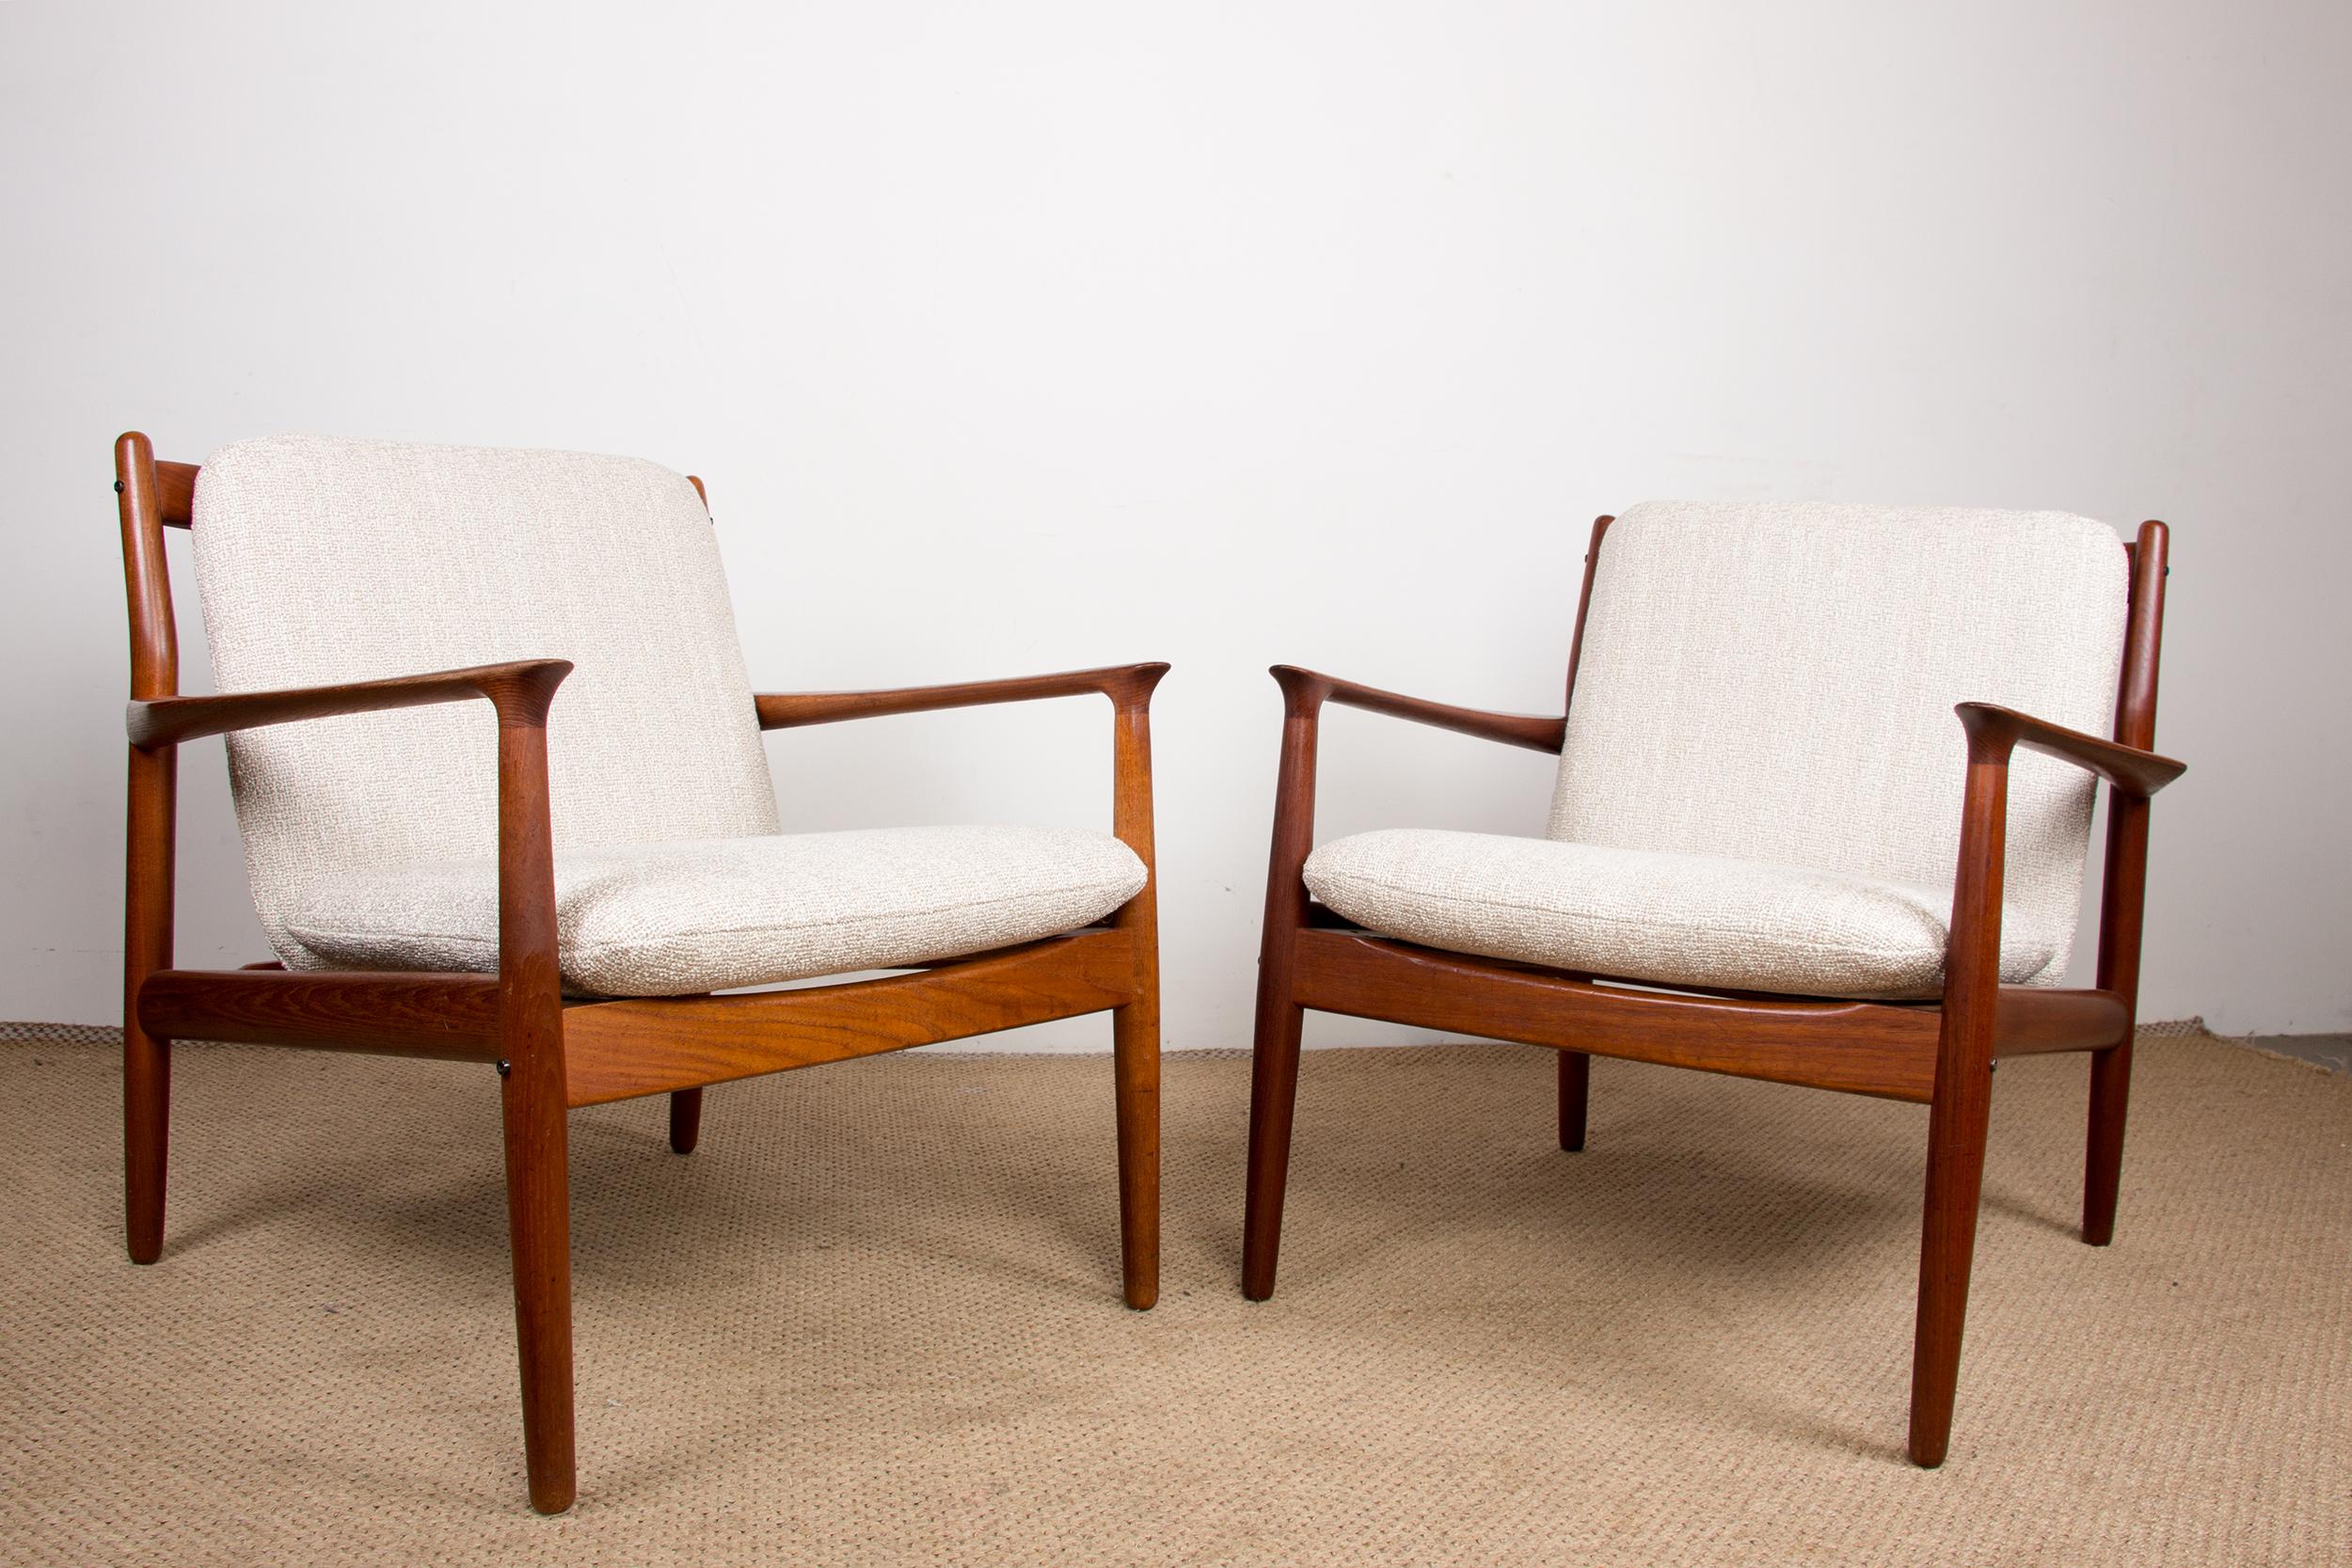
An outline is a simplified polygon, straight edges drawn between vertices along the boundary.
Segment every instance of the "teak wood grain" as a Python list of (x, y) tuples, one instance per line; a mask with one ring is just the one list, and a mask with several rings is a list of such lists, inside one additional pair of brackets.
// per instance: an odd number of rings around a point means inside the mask
[[(2083, 1236), (2092, 1245), (2110, 1243), (2117, 1212), (2140, 960), (2150, 811), (2149, 800), (2116, 793), (2109, 800), (2096, 974), (2097, 987), (2123, 997), (2130, 1014), (2120, 1043), (2092, 1056), (2086, 1153)], [(2118, 699), (2115, 738), (2141, 750), (2153, 747), (2165, 592), (2169, 572), (2169, 530), (2161, 521), (2144, 522), (2129, 553), (2131, 565), (2126, 649)]]
[[(934, 961), (892, 978), (753, 994), (566, 1004), (560, 990), (547, 721), (570, 663), (555, 657), (282, 691), (179, 697), (176, 632), (161, 529), (192, 526), (199, 468), (156, 461), (146, 436), (132, 432), (116, 443), (116, 477), (131, 637), (124, 1006), (125, 1244), (139, 1263), (161, 1256), (172, 1037), (178, 1037), (497, 1064), (501, 1104), (524, 1446), (531, 1504), (545, 1513), (566, 1510), (577, 1496), (565, 1114), (571, 1105), (668, 1090), (670, 1146), (683, 1155), (697, 1145), (707, 1085), (1090, 1012), (1112, 1013), (1123, 1299), (1137, 1308), (1154, 1304), (1158, 1276), (1158, 974), (1149, 702), (1168, 665), (1155, 663), (900, 690), (761, 695), (755, 700), (765, 729), (1089, 693), (1112, 703), (1113, 832), (1145, 863), (1147, 885), (1102, 927), (998, 952)], [(209, 973), (172, 968), (173, 845), (177, 750), (185, 741), (265, 725), (470, 699), (489, 701), (497, 713), (499, 958), (495, 974), (289, 972), (274, 964)]]
[[(1994, 1063), (2000, 1056), (2082, 1050), (2092, 1059), (2083, 1236), (2101, 1244), (2112, 1235), (2138, 974), (2149, 798), (2184, 770), (2152, 750), (2168, 534), (2160, 522), (2144, 524), (2128, 550), (2130, 593), (2114, 737), (2088, 736), (1995, 705), (1963, 701), (1956, 709), (1968, 752), (1944, 991), (1936, 1002), (1900, 1004), (1766, 996), (1724, 990), (1673, 990), (1419, 947), (1355, 929), (1310, 898), (1300, 872), (1313, 843), (1320, 709), (1333, 702), (1510, 744), (1560, 752), (1573, 721), (1576, 675), (1612, 516), (1594, 524), (1576, 612), (1563, 719), (1501, 715), (1406, 698), (1289, 665), (1273, 669), (1284, 709), (1257, 995), (1242, 1275), (1245, 1295), (1262, 1301), (1274, 1291), (1293, 1129), (1302, 1017), (1307, 1007), (1557, 1049), (1557, 1139), (1564, 1151), (1586, 1147), (1592, 1055), (1609, 1055), (1929, 1104), (1930, 1111), (1908, 1452), (1922, 1466), (1941, 1465), (1948, 1450)], [(2111, 786), (2097, 986), (2078, 991), (2000, 985), (1998, 968), (2007, 788), (2010, 756), (2021, 747), (2067, 760)]]
[(2122, 797), (2146, 800), (2185, 772), (2185, 765), (2144, 749), (2087, 735), (1995, 705), (1965, 702), (1956, 707), (1965, 726), (1996, 738), (2005, 746), (2039, 752), (2072, 763), (2107, 781)]
[(186, 529), (192, 527), (195, 485), (199, 466), (174, 462), (153, 462), (152, 468), (155, 478), (159, 521), (164, 525)]
[(1936, 1022), (1933, 1008), (1840, 1001), (1789, 1000), (1771, 1002), (1634, 990), (1437, 951), (1367, 935), (1311, 929), (1295, 933), (1294, 997), (1301, 1006), (1428, 1028), (1921, 1102), (1929, 1099)]
[(1162, 661), (1024, 677), (902, 689), (798, 693), (758, 693), (754, 699), (760, 727), (771, 730), (873, 718), (1087, 694), (1107, 695), (1120, 709), (1141, 708), (1170, 667)]
[[(171, 1038), (148, 1033), (136, 1017), (140, 987), (149, 974), (173, 965), (177, 749), (151, 751), (132, 746), (127, 768), (123, 1093), (126, 1245), (133, 1261), (151, 1264), (161, 1253), (167, 1158)], [(135, 702), (169, 697), (178, 690), (178, 652), (167, 559), (161, 531), (171, 499), (145, 436), (128, 432), (115, 443), (116, 483), (130, 632), (130, 696)], [(183, 521), (189, 508), (183, 497), (177, 505)]]
[(302, 689), (132, 701), (127, 708), (126, 727), (132, 745), (147, 750), (236, 731), (306, 720), (480, 699), (500, 703), (503, 694), (544, 687), (548, 693), (573, 668), (568, 660), (537, 659)]
[(1317, 710), (1326, 704), (1348, 706), (1469, 736), (1554, 753), (1562, 749), (1565, 719), (1512, 714), (1463, 707), (1392, 692), (1292, 666), (1275, 666), (1271, 672), (1288, 700)]
[(715, 997), (645, 998), (576, 1003), (564, 1011), (569, 1102), (581, 1106), (849, 1059), (1114, 1008), (1136, 995), (1135, 942), (1123, 930), (1101, 929), (1030, 944), (973, 962), (848, 984)]
[(295, 972), (253, 969), (231, 972), (159, 971), (149, 975), (139, 989), (135, 1012), (141, 1027), (161, 1037), (199, 1037), (228, 1042), (296, 1046), (486, 1063), (500, 1059), (497, 978), (477, 974)]

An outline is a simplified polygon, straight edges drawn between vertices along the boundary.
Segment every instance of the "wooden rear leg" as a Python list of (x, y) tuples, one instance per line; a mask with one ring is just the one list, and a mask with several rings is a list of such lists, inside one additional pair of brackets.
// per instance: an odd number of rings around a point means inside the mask
[(1563, 1051), (1558, 1053), (1558, 1132), (1560, 1148), (1568, 1151), (1581, 1151), (1585, 1148), (1586, 1138), (1591, 1058), (1587, 1053)]
[(125, 1020), (123, 1065), (126, 1245), (132, 1261), (143, 1264), (156, 1262), (162, 1248), (167, 1161), (171, 1042), (148, 1036), (134, 1020)]
[(2127, 1042), (2092, 1053), (2082, 1240), (2094, 1246), (2112, 1243), (2120, 1192), (2120, 1181), (2132, 1061), (2132, 1044)]
[(174, 896), (176, 751), (143, 752), (135, 748), (129, 752), (123, 1012), (123, 1085), (126, 1247), (131, 1259), (141, 1264), (156, 1262), (162, 1248), (167, 1163), (171, 1041), (149, 1035), (137, 1021), (138, 993), (147, 975), (172, 965)]
[(703, 1105), (704, 1088), (695, 1087), (673, 1091), (669, 1096), (668, 1117), (670, 1146), (676, 1154), (685, 1155), (692, 1153), (698, 1143)]

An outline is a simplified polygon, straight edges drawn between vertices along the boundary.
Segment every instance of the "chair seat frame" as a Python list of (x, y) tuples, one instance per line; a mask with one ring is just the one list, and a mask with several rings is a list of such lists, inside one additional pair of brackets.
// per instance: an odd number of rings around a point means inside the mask
[[(1948, 1452), (1994, 1064), (2000, 1057), (2055, 1052), (2088, 1052), (2091, 1064), (2082, 1239), (2096, 1246), (2113, 1240), (2140, 965), (2150, 798), (2185, 769), (2153, 747), (2169, 531), (2148, 521), (2126, 546), (2129, 601), (2113, 739), (2100, 738), (1986, 703), (1957, 705), (1966, 741), (1966, 774), (1944, 989), (1936, 1002), (1887, 1003), (1683, 989), (1429, 949), (1362, 931), (1311, 897), (1301, 873), (1313, 844), (1319, 719), (1326, 705), (1348, 706), (1553, 754), (1565, 746), (1567, 718), (1507, 714), (1427, 702), (1291, 666), (1275, 666), (1284, 714), (1255, 1020), (1243, 1273), (1244, 1294), (1265, 1301), (1275, 1285), (1306, 1008), (1556, 1049), (1558, 1145), (1570, 1152), (1586, 1147), (1592, 1055), (1612, 1056), (1929, 1104), (1930, 1118), (1908, 1454), (1921, 1467), (1941, 1465)], [(1998, 972), (2008, 773), (2019, 747), (2058, 757), (2104, 779), (2110, 788), (2095, 987), (2068, 990), (2000, 984)], [(1612, 516), (1597, 519), (1587, 554), (1566, 682), (1570, 704), (1596, 570)]]
[[(689, 1154), (699, 1141), (703, 1090), (710, 1085), (1095, 1012), (1112, 1013), (1123, 1299), (1136, 1310), (1155, 1304), (1159, 1271), (1159, 975), (1149, 703), (1168, 665), (1147, 663), (1004, 680), (875, 691), (756, 694), (762, 730), (1022, 701), (1100, 694), (1113, 704), (1113, 832), (1146, 865), (1147, 883), (1103, 926), (881, 978), (742, 995), (568, 1001), (561, 990), (547, 756), (547, 719), (570, 663), (540, 659), (293, 690), (179, 696), (176, 631), (162, 529), (191, 526), (198, 467), (155, 461), (148, 437), (134, 431), (118, 440), (115, 457), (131, 634), (124, 1023), (125, 1207), (128, 1254), (142, 1264), (162, 1255), (172, 1040), (196, 1039), (421, 1057), (495, 1066), (501, 1097), (528, 1489), (534, 1509), (560, 1513), (577, 1497), (566, 1115), (574, 1107), (666, 1092), (671, 1148)], [(497, 711), (499, 951), (497, 974), (289, 972), (272, 963), (216, 973), (172, 967), (177, 756), (183, 742), (261, 725), (472, 699)]]

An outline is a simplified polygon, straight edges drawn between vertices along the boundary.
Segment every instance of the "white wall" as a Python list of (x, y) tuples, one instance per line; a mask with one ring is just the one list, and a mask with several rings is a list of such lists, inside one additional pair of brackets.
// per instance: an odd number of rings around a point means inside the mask
[[(2352, 27), (2343, 4), (1704, 5), (997, 5), (600, 8), (0, 5), (0, 472), (8, 736), (0, 785), (0, 1018), (117, 1018), (123, 627), (108, 443), (136, 426), (174, 458), (278, 429), (630, 451), (708, 476), (756, 679), (776, 689), (926, 682), (1155, 657), (1177, 662), (1157, 709), (1169, 1044), (1245, 1043), (1277, 731), (1276, 659), (1474, 704), (1554, 711), (1589, 517), (1647, 495), (1806, 497), (2053, 507), (2177, 526), (2161, 743), (2192, 766), (2157, 811), (2144, 1013), (2269, 1032), (2352, 1026), (2352, 847), (2345, 823), (2346, 463)], [(985, 816), (1106, 821), (1107, 714), (1096, 704), (880, 722), (772, 743), (790, 815), (808, 826)], [(1343, 712), (1328, 721), (1326, 829), (1405, 821), (1535, 832), (1549, 786), (1545, 759)], [(215, 747), (184, 766), (183, 961), (259, 957)], [(190, 594), (183, 626), (193, 687), (205, 668)], [(1080, 1020), (1047, 1043), (1100, 1045), (1107, 1030)], [(1323, 1040), (1393, 1037), (1325, 1020)]]

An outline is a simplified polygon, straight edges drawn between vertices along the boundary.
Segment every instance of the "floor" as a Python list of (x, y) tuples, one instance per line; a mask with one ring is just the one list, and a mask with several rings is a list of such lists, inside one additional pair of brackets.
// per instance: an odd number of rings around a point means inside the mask
[(659, 1101), (584, 1110), (572, 1121), (582, 1500), (561, 1520), (532, 1516), (522, 1497), (494, 1085), (487, 1069), (195, 1045), (178, 1053), (171, 1220), (163, 1261), (141, 1269), (121, 1255), (114, 1051), (94, 1033), (0, 1042), (0, 1563), (1684, 1564), (2331, 1563), (2352, 1562), (2352, 1079), (2208, 1037), (2148, 1035), (2139, 1053), (2122, 1221), (2111, 1248), (2076, 1239), (2084, 1064), (2026, 1057), (2001, 1070), (1954, 1448), (1943, 1470), (1920, 1473), (1902, 1459), (1923, 1109), (1611, 1061), (1596, 1063), (1591, 1148), (1553, 1148), (1549, 1055), (1507, 1045), (1315, 1053), (1306, 1064), (1280, 1290), (1261, 1305), (1235, 1290), (1248, 1063), (1236, 1053), (1168, 1059), (1164, 1295), (1150, 1314), (1120, 1306), (1106, 1061), (908, 1053), (712, 1090), (700, 1152), (670, 1155)]

